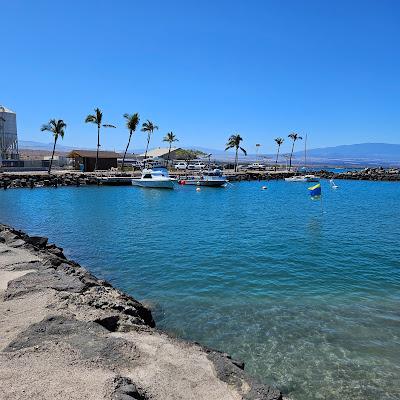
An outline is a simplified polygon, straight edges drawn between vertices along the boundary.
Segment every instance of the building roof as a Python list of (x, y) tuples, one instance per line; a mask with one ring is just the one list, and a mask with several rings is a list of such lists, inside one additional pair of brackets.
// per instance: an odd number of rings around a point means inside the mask
[[(157, 148), (155, 149), (150, 150), (147, 152), (147, 156), (148, 158), (161, 157), (168, 154), (169, 150), (169, 148)], [(171, 153), (174, 151), (178, 150), (180, 148), (171, 148)], [(137, 155), (140, 157), (144, 157), (145, 155), (145, 153), (144, 153)]]
[(5, 107), (1, 105), (0, 106), (0, 112), (10, 113), (15, 114), (15, 112), (11, 111), (13, 110), (8, 109)]
[[(68, 157), (73, 158), (79, 157), (86, 158), (96, 158), (97, 151), (83, 150), (72, 150), (68, 155)], [(99, 158), (104, 159), (115, 158), (115, 159), (119, 157), (119, 154), (111, 151), (99, 151)]]

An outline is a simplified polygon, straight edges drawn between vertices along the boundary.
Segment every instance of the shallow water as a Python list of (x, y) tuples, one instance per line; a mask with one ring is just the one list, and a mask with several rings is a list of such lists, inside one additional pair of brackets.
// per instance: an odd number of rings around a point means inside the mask
[(228, 352), (246, 362), (246, 369), (268, 383), (273, 383), (295, 400), (324, 399), (400, 399), (400, 183), (353, 181), (338, 181), (339, 190), (334, 191), (323, 181), (323, 203), (310, 201), (305, 184), (281, 182), (267, 182), (268, 190), (260, 190), (264, 182), (244, 182), (231, 185), (226, 189), (203, 189), (197, 193), (194, 187), (180, 187), (174, 191), (145, 190), (131, 187), (91, 187), (0, 191), (0, 221), (25, 230), (29, 233), (45, 235), (65, 249), (66, 254), (122, 289), (153, 306), (157, 325), (175, 334)]

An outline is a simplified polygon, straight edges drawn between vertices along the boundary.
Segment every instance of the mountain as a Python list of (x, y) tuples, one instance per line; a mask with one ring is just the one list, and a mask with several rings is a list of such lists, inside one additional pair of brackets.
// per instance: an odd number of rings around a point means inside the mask
[[(40, 143), (42, 142), (28, 141), (20, 140), (19, 139), (18, 144), (19, 149), (24, 150), (47, 150), (52, 151), (54, 143)], [(57, 143), (57, 150), (63, 152), (63, 151), (67, 152), (72, 150), (75, 148), (67, 146), (63, 146), (62, 144)]]
[[(344, 145), (331, 147), (311, 149), (307, 150), (307, 163), (345, 164), (364, 165), (387, 165), (391, 164), (396, 165), (400, 165), (400, 144), (374, 143), (364, 143), (360, 144)], [(304, 157), (304, 151), (299, 151), (294, 153), (299, 163)]]

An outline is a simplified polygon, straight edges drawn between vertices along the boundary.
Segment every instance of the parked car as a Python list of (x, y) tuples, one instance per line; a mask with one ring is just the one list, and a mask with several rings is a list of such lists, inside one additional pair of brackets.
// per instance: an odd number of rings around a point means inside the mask
[(201, 170), (206, 168), (206, 165), (202, 162), (196, 162), (198, 163), (193, 163), (188, 165), (187, 169), (190, 170)]
[(186, 162), (179, 162), (175, 164), (174, 167), (174, 168), (180, 170), (184, 170), (188, 168), (186, 167), (188, 167)]
[(252, 170), (265, 170), (265, 165), (261, 164), (257, 162), (250, 164), (247, 168), (247, 169)]

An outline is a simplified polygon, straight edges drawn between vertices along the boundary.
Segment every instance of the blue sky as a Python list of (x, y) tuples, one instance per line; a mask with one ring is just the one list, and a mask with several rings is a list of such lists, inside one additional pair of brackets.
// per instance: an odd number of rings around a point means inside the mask
[[(223, 148), (229, 135), (238, 131), (245, 139), (244, 147), (254, 152), (255, 143), (261, 143), (265, 153), (274, 151), (273, 138), (296, 131), (302, 134), (308, 133), (310, 147), (367, 142), (399, 143), (400, 119), (400, 2), (396, 0), (356, 1), (270, 1), (266, 0), (162, 1), (75, 1), (14, 0), (1, 2), (1, 71), (0, 103), (17, 112), (20, 139), (50, 142), (51, 138), (39, 129), (41, 124), (52, 118), (63, 118), (68, 124), (64, 145), (94, 147), (96, 142), (95, 126), (83, 124), (85, 116), (97, 106), (103, 109), (105, 121), (119, 126), (114, 130), (104, 130), (102, 138), (103, 149), (123, 148), (127, 140), (127, 131), (123, 124), (122, 113), (139, 112), (143, 121), (148, 118), (160, 126), (151, 144), (158, 147), (165, 133), (172, 130), (180, 139), (180, 145)], [(132, 148), (144, 148), (145, 135), (139, 131), (133, 138)]]

